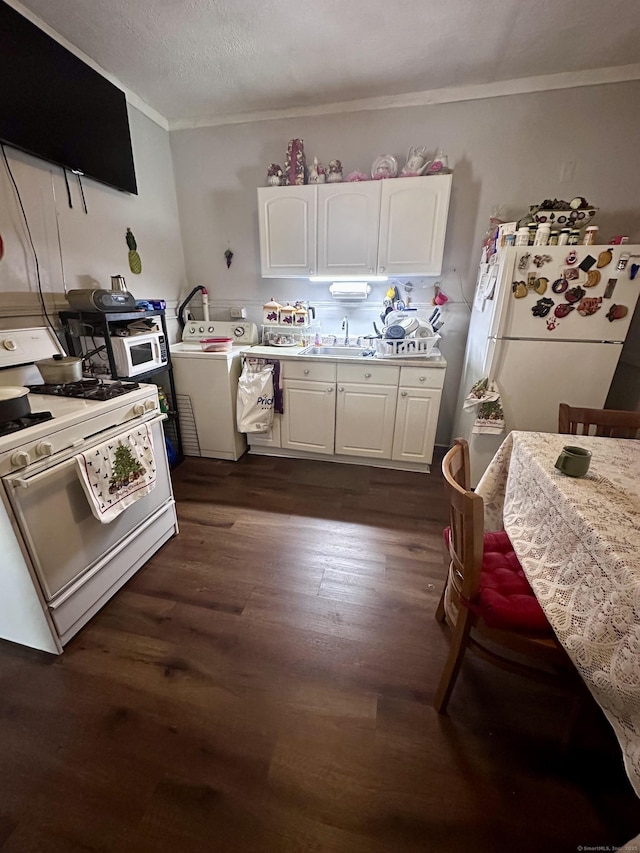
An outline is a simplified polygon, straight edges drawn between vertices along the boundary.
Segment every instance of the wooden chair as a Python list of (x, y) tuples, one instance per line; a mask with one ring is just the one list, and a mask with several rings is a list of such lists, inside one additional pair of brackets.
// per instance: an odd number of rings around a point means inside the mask
[(640, 437), (640, 412), (572, 407), (565, 403), (559, 403), (559, 432), (563, 434), (582, 435), (589, 435), (591, 428), (595, 427), (595, 432), (591, 433), (597, 436), (632, 439)]
[[(450, 505), (450, 527), (445, 532), (448, 543), (448, 574), (436, 614), (438, 621), (448, 624), (453, 633), (450, 650), (435, 697), (434, 705), (439, 714), (445, 711), (467, 647), (471, 647), (488, 660), (506, 669), (528, 675), (542, 681), (557, 680), (558, 670), (577, 674), (556, 638), (523, 574), (506, 534), (484, 534), (484, 510), (482, 497), (469, 490), (469, 454), (467, 441), (457, 438), (453, 447), (444, 457), (442, 465), (446, 491)], [(499, 590), (483, 587), (489, 578), (490, 548), (504, 547), (505, 560), (513, 570), (513, 577), (508, 579), (505, 587), (512, 591), (519, 590), (517, 612), (509, 612), (509, 600), (506, 594), (500, 599)], [(510, 574), (500, 567), (500, 574)]]

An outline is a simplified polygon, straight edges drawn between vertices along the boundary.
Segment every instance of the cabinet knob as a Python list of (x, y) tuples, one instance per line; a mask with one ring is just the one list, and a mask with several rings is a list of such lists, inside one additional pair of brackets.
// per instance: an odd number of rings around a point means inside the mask
[(304, 369), (304, 375), (308, 375), (310, 371), (308, 370), (310, 369)]
[(424, 382), (426, 379), (426, 377), (424, 376), (420, 376), (419, 379), (420, 382)]
[(365, 379), (367, 379), (371, 378), (371, 373), (365, 373), (364, 376)]
[(339, 392), (343, 392), (344, 390), (344, 388), (342, 387), (340, 387), (338, 388)]
[(401, 394), (402, 397), (406, 397), (407, 396), (407, 392), (406, 391), (402, 391)]
[(313, 268), (309, 268), (309, 273), (312, 274), (314, 273), (314, 269)]
[(379, 268), (379, 272), (384, 273), (385, 269), (384, 265)]
[(374, 273), (374, 268), (372, 267), (369, 268), (369, 273)]

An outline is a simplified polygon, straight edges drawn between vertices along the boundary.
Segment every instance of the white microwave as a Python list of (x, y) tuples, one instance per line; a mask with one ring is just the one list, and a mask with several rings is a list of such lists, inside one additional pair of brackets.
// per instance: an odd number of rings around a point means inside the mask
[(131, 378), (155, 369), (166, 366), (168, 360), (166, 339), (164, 334), (160, 331), (120, 337), (111, 336), (111, 343), (118, 377)]

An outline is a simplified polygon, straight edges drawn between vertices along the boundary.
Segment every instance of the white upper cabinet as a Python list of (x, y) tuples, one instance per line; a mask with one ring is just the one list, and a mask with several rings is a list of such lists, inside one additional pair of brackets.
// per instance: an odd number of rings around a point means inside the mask
[(317, 237), (316, 216), (317, 209), (316, 186), (296, 186), (259, 188), (258, 192), (261, 271), (263, 277), (307, 277), (316, 273)]
[(420, 178), (382, 179), (378, 257), (378, 274), (405, 276), (418, 273), (426, 275), (437, 275), (441, 273), (452, 178), (452, 174)]
[(380, 208), (380, 182), (374, 181), (322, 185), (318, 185), (318, 275), (368, 275), (376, 273)]
[(263, 277), (307, 277), (312, 274), (362, 276), (377, 274), (392, 275), (437, 275), (441, 273), (452, 179), (452, 175), (390, 179), (366, 182), (258, 188), (261, 271)]

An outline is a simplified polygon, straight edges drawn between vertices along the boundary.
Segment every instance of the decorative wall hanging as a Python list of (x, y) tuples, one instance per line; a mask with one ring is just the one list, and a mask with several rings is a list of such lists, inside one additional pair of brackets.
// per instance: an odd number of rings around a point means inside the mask
[(232, 250), (229, 247), (226, 251), (225, 249), (224, 255), (226, 262), (227, 268), (229, 269), (231, 265), (234, 254)]
[(130, 271), (134, 274), (140, 274), (142, 271), (142, 264), (140, 256), (137, 250), (137, 243), (133, 234), (129, 227), (127, 228), (125, 237), (128, 248), (128, 260)]

